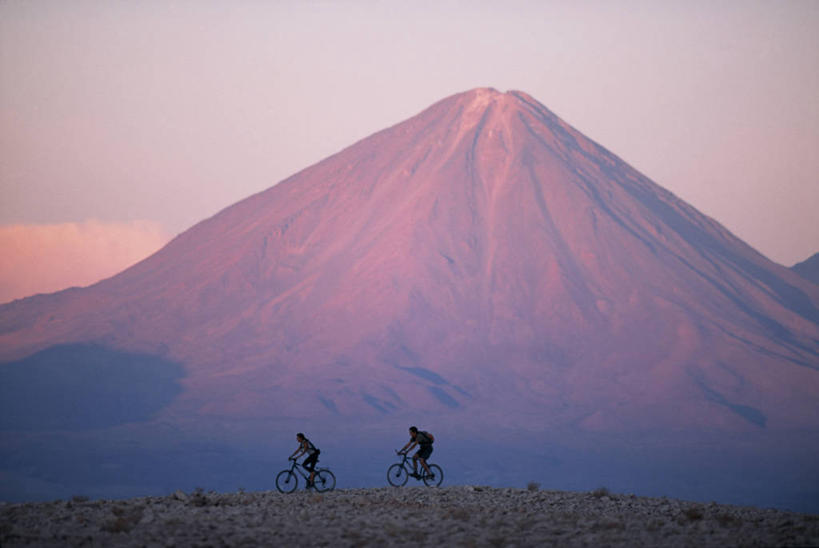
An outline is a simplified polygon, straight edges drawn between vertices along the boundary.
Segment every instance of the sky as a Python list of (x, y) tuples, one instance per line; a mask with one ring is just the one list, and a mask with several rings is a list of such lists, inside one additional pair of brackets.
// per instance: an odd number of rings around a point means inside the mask
[(35, 293), (92, 283), (140, 260), (192, 225), (371, 134), (406, 119), (446, 96), (477, 87), (526, 91), (573, 126), (724, 226), (774, 261), (790, 266), (819, 250), (819, 1), (509, 1), (361, 2), (273, 1), (42, 1), (0, 0), (0, 303)]

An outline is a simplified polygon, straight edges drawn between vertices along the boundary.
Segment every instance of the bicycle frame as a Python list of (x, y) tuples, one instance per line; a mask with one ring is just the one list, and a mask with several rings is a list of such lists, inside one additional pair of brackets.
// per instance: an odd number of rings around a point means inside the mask
[[(413, 472), (413, 469), (409, 455), (405, 452), (403, 452), (398, 454), (403, 456), (402, 460), (399, 464), (404, 468), (408, 475)], [(422, 476), (417, 479), (421, 479), (427, 473), (423, 466), (419, 463), (419, 467), (421, 475)]]
[(298, 478), (300, 475), (310, 489), (310, 486), (320, 492), (329, 491), (335, 489), (336, 480), (334, 474), (327, 468), (314, 467), (315, 478), (315, 482), (310, 482), (310, 471), (295, 459), (288, 459), (292, 462), (290, 468), (282, 470), (276, 477), (276, 486), (279, 491), (285, 493), (289, 493), (296, 489), (298, 485)]
[(410, 459), (407, 453), (403, 452), (398, 454), (403, 457), (401, 462), (399, 463), (404, 469), (408, 475), (414, 471), (410, 463)]
[(439, 486), (443, 480), (443, 471), (440, 466), (427, 462), (428, 471), (422, 465), (420, 475), (414, 476), (414, 469), (410, 465), (409, 455), (405, 452), (396, 452), (403, 458), (400, 462), (393, 464), (388, 468), (387, 475), (388, 482), (395, 487), (399, 487), (404, 485), (409, 477), (413, 477), (428, 486)]
[[(292, 465), (290, 469), (291, 472), (297, 472), (305, 481), (309, 480), (310, 472), (300, 463), (296, 460), (292, 458)], [(317, 473), (318, 469), (317, 465), (318, 462), (316, 462), (316, 466), (314, 469)]]

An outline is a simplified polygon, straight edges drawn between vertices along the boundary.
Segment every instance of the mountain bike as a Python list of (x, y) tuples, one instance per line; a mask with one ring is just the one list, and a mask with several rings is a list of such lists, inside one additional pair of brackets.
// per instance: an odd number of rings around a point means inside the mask
[[(412, 465), (408, 457), (406, 452), (396, 451), (396, 454), (403, 457), (401, 462), (391, 465), (388, 469), (387, 474), (387, 478), (390, 485), (397, 487), (404, 486), (407, 482), (409, 477), (412, 477)], [(423, 468), (423, 466), (419, 466), (420, 475), (414, 479), (421, 480), (428, 486), (440, 486), (443, 480), (443, 472), (439, 465), (426, 463), (431, 473), (429, 475)]]
[(309, 483), (310, 472), (294, 459), (290, 459), (292, 463), (290, 468), (281, 471), (276, 478), (276, 488), (283, 493), (292, 493), (298, 486), (298, 476), (300, 475), (306, 483), (308, 490), (311, 486), (318, 492), (330, 491), (334, 489), (336, 484), (336, 479), (333, 473), (327, 468), (316, 468), (313, 485)]

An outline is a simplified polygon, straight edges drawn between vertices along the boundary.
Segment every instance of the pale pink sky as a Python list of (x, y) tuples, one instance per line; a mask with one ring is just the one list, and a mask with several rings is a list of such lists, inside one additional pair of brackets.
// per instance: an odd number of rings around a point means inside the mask
[[(80, 2), (0, 1), (0, 227), (14, 225), (15, 242), (0, 241), (0, 288), (14, 277), (37, 277), (23, 258), (50, 253), (41, 241), (44, 229), (87, 263), (100, 263), (100, 233), (130, 246), (129, 259), (110, 260), (99, 278), (124, 267), (189, 226), (372, 133), (403, 120), (445, 96), (483, 85), (529, 92), (575, 127), (737, 234), (773, 260), (790, 266), (819, 250), (819, 76), (819, 2), (648, 2), (214, 2)], [(66, 273), (65, 285), (92, 283), (95, 273), (79, 281)], [(111, 230), (78, 232), (65, 227), (88, 225)], [(0, 292), (0, 302), (24, 295)]]

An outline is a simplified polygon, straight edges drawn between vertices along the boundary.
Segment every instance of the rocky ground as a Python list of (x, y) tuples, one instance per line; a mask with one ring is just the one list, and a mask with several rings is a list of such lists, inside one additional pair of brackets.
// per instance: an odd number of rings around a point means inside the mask
[(819, 546), (819, 516), (762, 509), (613, 494), (602, 488), (589, 494), (539, 490), (532, 484), (526, 489), (461, 486), (441, 488), (413, 487), (338, 490), (323, 494), (302, 491), (288, 495), (272, 492), (207, 493), (200, 491), (126, 500), (88, 500), (83, 497), (47, 503), (0, 504), (0, 546), (219, 546), (291, 545), (296, 546), (784, 546)]

